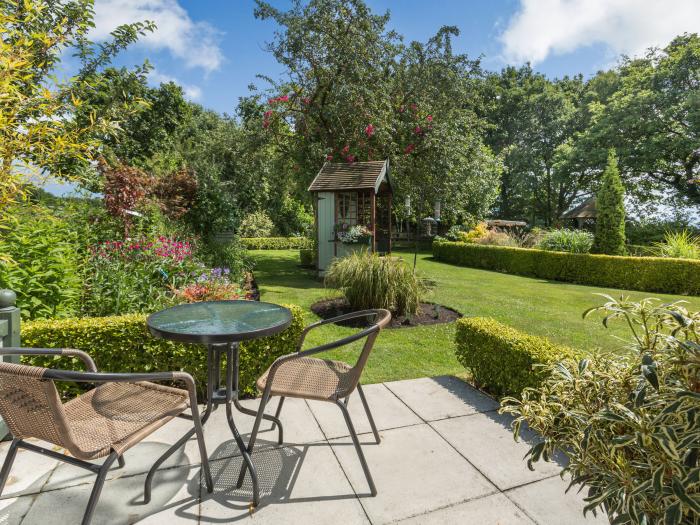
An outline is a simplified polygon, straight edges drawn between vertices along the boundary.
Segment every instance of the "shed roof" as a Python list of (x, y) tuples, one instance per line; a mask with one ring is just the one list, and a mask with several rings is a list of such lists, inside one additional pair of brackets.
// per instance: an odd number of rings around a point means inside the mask
[(351, 164), (326, 162), (321, 169), (309, 187), (309, 191), (336, 191), (370, 189), (378, 190), (382, 181), (386, 179), (390, 186), (388, 174), (388, 160), (378, 161), (356, 162)]
[(596, 200), (594, 196), (587, 199), (579, 205), (564, 213), (561, 217), (562, 219), (595, 218), (597, 217), (596, 204)]

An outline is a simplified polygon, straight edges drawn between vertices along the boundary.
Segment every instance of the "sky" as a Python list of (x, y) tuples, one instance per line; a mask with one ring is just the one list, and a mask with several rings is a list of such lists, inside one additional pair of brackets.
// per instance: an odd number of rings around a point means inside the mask
[[(507, 65), (519, 66), (529, 61), (535, 69), (553, 78), (581, 73), (587, 77), (599, 70), (614, 66), (620, 54), (640, 55), (650, 46), (664, 46), (675, 36), (684, 32), (700, 32), (700, 0), (365, 0), (373, 11), (379, 13), (391, 11), (390, 26), (407, 40), (425, 41), (444, 25), (456, 25), (462, 33), (453, 43), (456, 52), (463, 52), (474, 58), (481, 57), (484, 69), (499, 70)], [(253, 14), (255, 4), (253, 0), (96, 0), (93, 40), (102, 41), (119, 24), (142, 20), (153, 20), (159, 29), (120, 55), (116, 65), (137, 65), (148, 59), (154, 68), (148, 80), (153, 84), (173, 80), (182, 86), (188, 99), (221, 113), (233, 113), (239, 97), (247, 95), (250, 82), (265, 88), (265, 83), (255, 78), (258, 73), (278, 78), (283, 71), (265, 48), (277, 29), (274, 22), (256, 20)], [(291, 0), (268, 0), (272, 5), (280, 9), (288, 8)]]

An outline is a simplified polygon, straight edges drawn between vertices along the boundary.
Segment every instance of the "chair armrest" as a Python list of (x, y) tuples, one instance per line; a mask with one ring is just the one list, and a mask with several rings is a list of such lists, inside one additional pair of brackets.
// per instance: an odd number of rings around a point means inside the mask
[(38, 348), (6, 347), (0, 347), (0, 355), (42, 355), (65, 356), (70, 356), (77, 357), (82, 360), (89, 372), (97, 372), (97, 368), (93, 360), (86, 352), (75, 349), (60, 349)]
[(371, 315), (379, 316), (382, 311), (380, 310), (361, 310), (363, 311), (353, 312), (315, 322), (304, 328), (300, 336), (300, 339), (296, 350), (300, 353), (307, 334), (314, 329), (328, 324), (335, 323), (362, 317), (367, 317)]

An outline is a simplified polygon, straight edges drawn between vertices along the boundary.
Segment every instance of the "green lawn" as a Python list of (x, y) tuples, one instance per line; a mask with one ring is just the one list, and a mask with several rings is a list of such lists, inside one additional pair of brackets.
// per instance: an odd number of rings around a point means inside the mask
[[(437, 283), (428, 300), (454, 308), (466, 316), (489, 316), (526, 332), (547, 337), (556, 342), (584, 349), (602, 348), (607, 351), (622, 352), (624, 344), (619, 337), (626, 337), (626, 331), (621, 324), (605, 329), (598, 318), (581, 319), (583, 310), (601, 303), (603, 299), (592, 294), (604, 292), (617, 297), (622, 293), (637, 298), (655, 296), (665, 300), (687, 299), (693, 309), (700, 309), (700, 298), (605, 289), (516, 276), (456, 266), (434, 261), (429, 253), (419, 254), (418, 270)], [(364, 381), (368, 383), (445, 374), (463, 375), (464, 370), (454, 357), (454, 324), (386, 330), (380, 336), (365, 371)], [(305, 309), (308, 322), (319, 319), (308, 309), (315, 301), (333, 295), (312, 272), (299, 268), (298, 250), (250, 251), (255, 263), (255, 274), (264, 300), (279, 303), (294, 303)], [(352, 329), (330, 326), (314, 332), (309, 337), (309, 344), (318, 344), (350, 333)], [(357, 347), (328, 355), (351, 363), (357, 351)], [(406, 258), (412, 259), (411, 253), (399, 253)]]

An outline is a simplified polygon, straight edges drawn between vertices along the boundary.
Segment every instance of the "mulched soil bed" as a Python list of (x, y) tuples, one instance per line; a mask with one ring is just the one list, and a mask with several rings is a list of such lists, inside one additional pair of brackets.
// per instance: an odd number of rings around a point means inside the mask
[[(393, 316), (390, 324), (387, 328), (402, 328), (451, 322), (462, 317), (460, 313), (450, 308), (432, 303), (421, 303), (418, 312), (415, 316)], [(322, 319), (326, 319), (352, 312), (354, 310), (341, 298), (318, 301), (311, 306), (311, 310)], [(367, 321), (363, 319), (357, 319), (344, 322), (339, 324), (345, 326), (360, 327), (367, 326)]]

